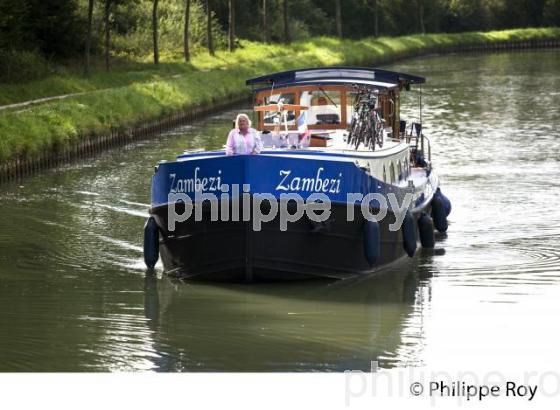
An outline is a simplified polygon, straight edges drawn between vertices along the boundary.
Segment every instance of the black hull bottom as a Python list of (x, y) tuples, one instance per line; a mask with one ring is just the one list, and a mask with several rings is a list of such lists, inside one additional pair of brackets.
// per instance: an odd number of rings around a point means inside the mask
[(172, 276), (200, 280), (237, 281), (267, 281), (320, 278), (340, 279), (352, 276), (373, 273), (379, 266), (392, 262), (405, 255), (401, 230), (390, 231), (389, 226), (396, 218), (390, 213), (379, 223), (380, 233), (380, 253), (374, 265), (369, 265), (364, 253), (363, 227), (365, 222), (359, 208), (355, 208), (355, 220), (347, 222), (347, 206), (333, 204), (329, 220), (322, 223), (314, 223), (303, 217), (298, 222), (288, 223), (286, 231), (281, 231), (278, 218), (263, 224), (260, 231), (253, 231), (252, 222), (210, 221), (209, 209), (203, 209), (203, 221), (196, 222), (193, 218), (177, 224), (173, 232), (167, 232), (168, 206), (150, 210), (160, 229), (160, 255), (166, 272)]

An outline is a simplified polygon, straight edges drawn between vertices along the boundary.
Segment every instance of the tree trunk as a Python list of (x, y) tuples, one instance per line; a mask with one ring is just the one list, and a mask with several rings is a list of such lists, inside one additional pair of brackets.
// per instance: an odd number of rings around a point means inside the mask
[(185, 62), (189, 62), (190, 58), (189, 41), (189, 29), (190, 7), (190, 0), (185, 0), (185, 12), (184, 33), (184, 54)]
[(289, 44), (291, 40), (290, 39), (289, 27), (288, 14), (288, 0), (283, 0), (283, 12), (284, 32), (284, 40), (285, 44)]
[(378, 9), (378, 0), (373, 0), (374, 16), (374, 35), (375, 37), (379, 37), (379, 29), (378, 18), (379, 14)]
[(418, 0), (419, 4), (419, 16), (420, 30), (422, 34), (425, 34), (424, 15), (424, 1), (422, 0)]
[(105, 61), (106, 71), (110, 71), (110, 32), (109, 19), (111, 0), (105, 0), (104, 18), (105, 34)]
[(233, 0), (229, 0), (229, 7), (228, 26), (229, 30), (228, 34), (228, 48), (231, 53), (235, 48), (235, 1)]
[(209, 54), (213, 56), (214, 54), (213, 42), (212, 35), (212, 26), (211, 5), (211, 0), (207, 0), (207, 45), (209, 52)]
[(153, 3), (152, 19), (153, 41), (153, 50), (154, 64), (157, 65), (159, 64), (159, 60), (158, 37), (158, 0), (154, 0)]
[(85, 66), (84, 70), (86, 75), (90, 75), (90, 52), (91, 44), (92, 30), (93, 12), (94, 0), (89, 0), (88, 5), (88, 21), (87, 34), (85, 48)]
[(341, 0), (335, 0), (335, 10), (336, 20), (337, 36), (342, 39), (342, 29)]
[(268, 34), (269, 32), (268, 25), (267, 4), (267, 0), (263, 0), (262, 3), (262, 30), (263, 40), (264, 44), (269, 42), (269, 38)]

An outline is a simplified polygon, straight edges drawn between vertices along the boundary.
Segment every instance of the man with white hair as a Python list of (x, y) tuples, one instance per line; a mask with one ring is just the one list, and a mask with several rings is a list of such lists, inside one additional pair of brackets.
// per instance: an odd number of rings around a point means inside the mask
[(241, 113), (237, 115), (235, 122), (235, 128), (231, 130), (228, 136), (226, 146), (226, 155), (249, 154), (256, 154), (260, 153), (262, 146), (260, 136), (257, 130), (251, 128), (251, 122), (249, 118), (246, 114)]

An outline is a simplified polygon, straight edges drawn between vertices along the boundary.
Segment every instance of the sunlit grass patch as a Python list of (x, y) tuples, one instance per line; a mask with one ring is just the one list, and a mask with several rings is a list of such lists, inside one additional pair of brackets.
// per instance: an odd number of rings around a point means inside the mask
[(560, 38), (560, 28), (520, 29), (482, 33), (434, 34), (397, 37), (366, 38), (359, 40), (341, 40), (336, 38), (320, 37), (294, 43), (288, 46), (280, 44), (265, 44), (243, 40), (235, 52), (218, 51), (214, 57), (200, 51), (188, 64), (183, 61), (180, 52), (162, 53), (162, 63), (156, 68), (145, 56), (133, 61), (116, 60), (113, 73), (98, 72), (87, 78), (70, 71), (44, 79), (23, 84), (0, 84), (0, 105), (53, 95), (80, 92), (87, 93), (26, 108), (0, 111), (0, 161), (17, 155), (31, 156), (54, 145), (63, 145), (93, 133), (102, 134), (114, 128), (133, 126), (143, 121), (154, 119), (181, 109), (219, 102), (226, 98), (248, 92), (245, 86), (245, 79), (271, 72), (317, 66), (374, 64), (411, 53), (434, 48), (440, 50), (459, 45), (486, 44), (514, 41)]

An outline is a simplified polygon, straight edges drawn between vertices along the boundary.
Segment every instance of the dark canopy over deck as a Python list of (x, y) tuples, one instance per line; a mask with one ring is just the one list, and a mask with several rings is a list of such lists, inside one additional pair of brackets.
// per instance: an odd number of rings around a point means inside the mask
[(324, 68), (312, 68), (288, 71), (271, 74), (250, 79), (246, 81), (246, 85), (250, 85), (255, 87), (259, 90), (273, 88), (282, 88), (292, 86), (315, 85), (341, 84), (347, 85), (356, 84), (369, 86), (381, 89), (389, 89), (412, 84), (420, 84), (426, 82), (423, 77), (374, 68), (354, 67), (328, 67)]

